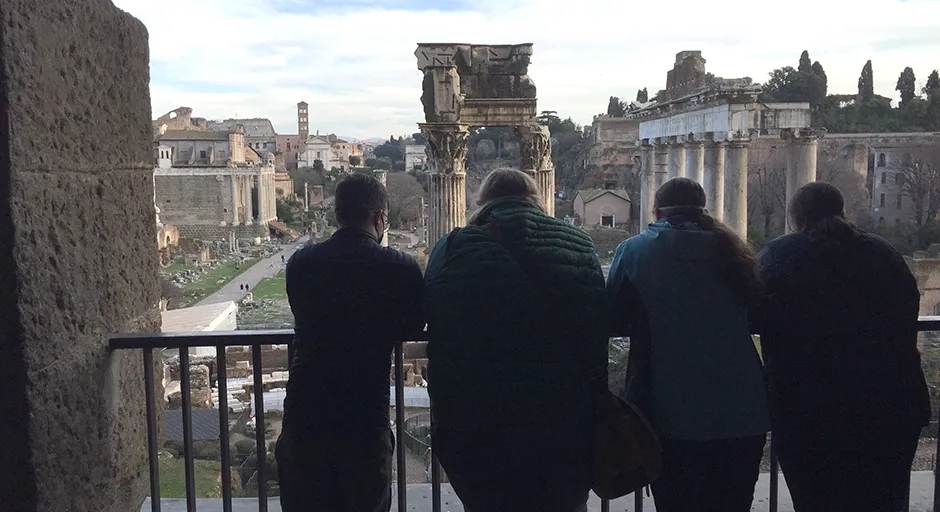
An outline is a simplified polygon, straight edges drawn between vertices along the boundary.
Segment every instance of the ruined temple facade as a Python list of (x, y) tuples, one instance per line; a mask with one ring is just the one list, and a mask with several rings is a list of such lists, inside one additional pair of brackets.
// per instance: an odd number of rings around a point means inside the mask
[(169, 130), (174, 131), (188, 130), (199, 131), (204, 131), (208, 130), (208, 122), (205, 118), (197, 117), (192, 117), (192, 113), (193, 109), (189, 107), (180, 107), (163, 115), (152, 121), (154, 137)]
[(536, 87), (527, 74), (533, 44), (500, 45), (439, 44), (419, 44), (415, 53), (419, 70), (423, 72), (423, 92), (421, 97), (426, 121), (418, 126), (427, 138), (425, 163), (429, 173), (429, 201), (428, 242), (432, 245), (452, 229), (466, 224), (466, 161), (470, 126), (512, 126), (520, 140), (521, 170), (534, 178), (539, 187), (546, 212), (553, 216), (555, 191), (554, 168), (551, 159), (551, 138), (547, 127), (537, 124)]
[(668, 179), (683, 176), (701, 183), (706, 193), (708, 210), (743, 237), (747, 236), (749, 150), (752, 142), (762, 137), (776, 137), (786, 148), (786, 205), (799, 187), (816, 179), (817, 142), (826, 130), (811, 128), (809, 103), (765, 103), (757, 101), (762, 88), (749, 78), (725, 79), (712, 76), (705, 71), (705, 60), (699, 51), (678, 52), (672, 71), (667, 72), (667, 86), (661, 99), (629, 111), (626, 117), (640, 122), (637, 144), (640, 150), (638, 166), (640, 182), (640, 225), (645, 227), (652, 219), (652, 200), (656, 190)]
[(155, 163), (154, 176), (155, 202), (163, 222), (175, 226), (181, 237), (233, 243), (238, 239), (265, 238), (269, 236), (267, 223), (276, 219), (276, 173), (273, 153), (267, 152), (260, 156), (245, 144), (243, 128), (238, 124), (233, 131), (167, 131), (155, 140)]

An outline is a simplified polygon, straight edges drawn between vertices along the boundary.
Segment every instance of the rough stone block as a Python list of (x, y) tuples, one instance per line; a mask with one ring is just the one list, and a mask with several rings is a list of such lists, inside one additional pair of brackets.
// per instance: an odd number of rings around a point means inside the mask
[(0, 392), (7, 410), (0, 432), (8, 449), (0, 459), (0, 510), (57, 511), (61, 510), (138, 511), (147, 489), (146, 432), (142, 359), (139, 352), (109, 353), (108, 338), (117, 332), (158, 331), (160, 324), (152, 180), (148, 42), (145, 26), (106, 0), (4, 0), (0, 5), (0, 120), (0, 279)]

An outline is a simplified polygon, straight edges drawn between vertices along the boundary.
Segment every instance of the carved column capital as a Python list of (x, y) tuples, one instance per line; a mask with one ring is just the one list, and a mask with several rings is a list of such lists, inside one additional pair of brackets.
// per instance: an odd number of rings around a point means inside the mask
[(522, 170), (531, 172), (536, 171), (546, 171), (554, 169), (551, 158), (551, 140), (550, 133), (547, 127), (536, 124), (516, 126), (515, 131), (520, 140), (521, 166)]
[(426, 135), (427, 141), (425, 149), (428, 167), (432, 173), (447, 174), (465, 174), (469, 135), (468, 126), (459, 124), (436, 124), (428, 123), (419, 125), (422, 132)]

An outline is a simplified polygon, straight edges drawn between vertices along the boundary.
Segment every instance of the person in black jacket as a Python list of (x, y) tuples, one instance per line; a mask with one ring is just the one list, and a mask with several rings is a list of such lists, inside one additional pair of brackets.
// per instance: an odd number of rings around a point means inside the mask
[(801, 187), (789, 205), (794, 232), (768, 243), (759, 254), (759, 272), (768, 292), (761, 342), (769, 388), (773, 436), (778, 448), (779, 458), (797, 512), (877, 511), (896, 512), (902, 508), (920, 430), (929, 421), (930, 405), (917, 346), (918, 290), (915, 279), (898, 252), (882, 239), (857, 229), (844, 218), (842, 195), (831, 185), (817, 182)]
[(420, 304), (424, 279), (415, 260), (404, 253), (379, 245), (388, 228), (386, 189), (374, 177), (352, 174), (338, 183), (335, 194), (335, 212), (340, 229), (327, 241), (298, 250), (288, 261), (286, 273), (287, 292), (295, 321), (294, 354), (285, 398), (283, 430), (276, 448), (282, 509), (286, 512), (352, 512), (389, 511), (391, 504), (391, 458), (393, 443), (389, 417), (390, 399), (389, 381), (391, 353), (395, 343), (420, 334), (425, 324)]

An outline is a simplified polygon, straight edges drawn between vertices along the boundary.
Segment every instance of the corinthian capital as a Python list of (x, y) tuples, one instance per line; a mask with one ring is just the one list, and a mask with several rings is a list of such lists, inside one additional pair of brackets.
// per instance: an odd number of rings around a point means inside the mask
[(521, 166), (522, 170), (549, 170), (554, 168), (551, 159), (551, 139), (549, 129), (544, 126), (536, 124), (519, 126), (515, 128), (516, 133), (520, 140)]
[(466, 169), (466, 162), (469, 134), (467, 126), (455, 124), (421, 124), (420, 129), (427, 137), (426, 150), (427, 162), (429, 169), (432, 173), (451, 174), (464, 174)]

